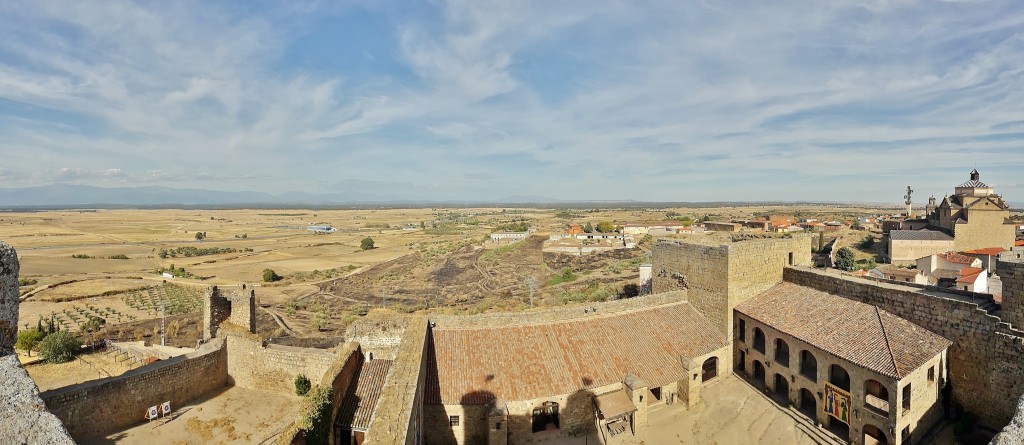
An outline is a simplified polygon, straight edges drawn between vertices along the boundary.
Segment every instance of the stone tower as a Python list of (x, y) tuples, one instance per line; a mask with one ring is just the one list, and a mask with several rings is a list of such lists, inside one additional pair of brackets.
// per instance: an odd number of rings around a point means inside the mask
[(694, 238), (690, 241), (658, 240), (652, 250), (652, 293), (686, 289), (691, 304), (726, 335), (732, 337), (732, 312), (736, 306), (781, 282), (785, 266), (811, 267), (811, 237), (807, 235), (796, 235), (791, 237), (745, 239), (741, 236), (727, 239), (704, 237)]

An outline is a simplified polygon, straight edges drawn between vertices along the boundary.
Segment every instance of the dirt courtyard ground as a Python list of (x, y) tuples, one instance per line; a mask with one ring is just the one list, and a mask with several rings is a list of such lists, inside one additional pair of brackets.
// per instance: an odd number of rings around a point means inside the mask
[(171, 444), (175, 445), (196, 444), (259, 444), (275, 437), (296, 420), (301, 398), (297, 396), (286, 396), (236, 387), (232, 387), (209, 398), (197, 400), (184, 407), (175, 407), (176, 412), (169, 421), (159, 420), (140, 424), (127, 430), (104, 437), (82, 440), (80, 444)]

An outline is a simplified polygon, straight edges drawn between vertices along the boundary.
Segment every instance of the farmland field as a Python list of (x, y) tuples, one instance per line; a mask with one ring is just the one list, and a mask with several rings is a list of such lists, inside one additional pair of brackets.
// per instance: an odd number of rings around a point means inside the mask
[[(14, 212), (0, 213), (0, 239), (16, 247), (21, 261), (21, 327), (52, 319), (65, 329), (78, 330), (93, 317), (104, 319), (106, 332), (117, 329), (121, 337), (152, 337), (162, 301), (167, 316), (187, 316), (194, 325), (204, 292), (212, 285), (231, 288), (245, 282), (256, 286), (262, 331), (285, 336), (337, 336), (351, 323), (371, 311), (397, 314), (419, 312), (472, 313), (526, 308), (531, 302), (529, 281), (534, 281), (533, 305), (544, 306), (618, 298), (638, 277), (637, 269), (651, 241), (642, 242), (639, 248), (618, 250), (579, 257), (541, 252), (541, 244), (552, 234), (562, 233), (568, 223), (661, 221), (669, 214), (718, 219), (743, 218), (770, 212), (852, 218), (870, 209), (801, 206), (591, 210), (452, 208), (309, 210), (114, 210)], [(484, 240), (500, 226), (525, 223), (537, 230), (531, 237), (518, 243), (494, 245)], [(305, 230), (310, 224), (328, 224), (338, 231), (319, 235)], [(280, 281), (263, 282), (264, 270), (272, 269)], [(361, 240), (371, 236), (375, 248), (362, 250)]]

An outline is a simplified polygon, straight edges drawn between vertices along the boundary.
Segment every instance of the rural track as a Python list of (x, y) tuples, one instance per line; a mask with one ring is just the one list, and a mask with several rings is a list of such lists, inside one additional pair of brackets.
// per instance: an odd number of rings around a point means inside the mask
[(271, 316), (279, 326), (283, 329), (290, 335), (294, 337), (299, 337), (299, 335), (286, 324), (283, 319), (275, 312), (267, 308), (260, 306), (259, 308), (263, 311)]

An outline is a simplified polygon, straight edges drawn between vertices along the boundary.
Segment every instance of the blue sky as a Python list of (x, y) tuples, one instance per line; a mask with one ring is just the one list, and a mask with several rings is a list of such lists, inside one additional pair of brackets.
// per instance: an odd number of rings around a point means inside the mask
[(901, 201), (904, 187), (911, 183), (921, 196), (948, 194), (975, 167), (1011, 201), (1024, 202), (1024, 8), (1019, 1), (862, 0), (858, 1), (437, 1), (419, 2), (382, 0), (362, 2), (71, 2), (1, 1), (0, 11), (0, 187), (22, 187), (60, 183), (118, 186), (154, 185), (229, 190), (334, 192), (368, 194), (386, 199), (487, 200), (518, 194), (567, 199), (631, 199), (655, 201), (757, 200), (816, 200)]

